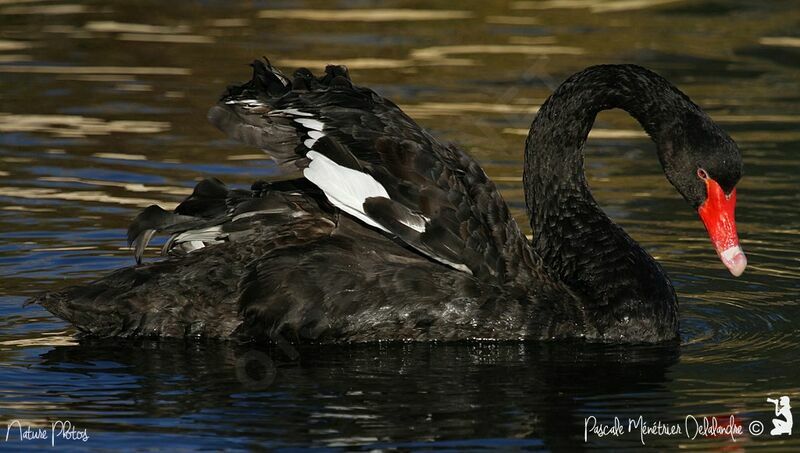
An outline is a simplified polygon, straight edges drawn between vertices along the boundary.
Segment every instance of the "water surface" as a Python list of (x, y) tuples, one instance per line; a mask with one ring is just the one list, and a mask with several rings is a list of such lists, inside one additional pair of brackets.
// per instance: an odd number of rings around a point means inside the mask
[[(584, 421), (591, 416), (604, 423), (631, 418), (683, 424), (687, 416), (734, 418), (746, 428), (742, 436), (691, 439), (683, 435), (645, 437), (647, 446), (678, 448), (732, 448), (761, 446), (790, 451), (800, 447), (800, 427), (792, 437), (770, 437), (772, 405), (765, 400), (787, 394), (800, 408), (800, 348), (795, 344), (800, 318), (800, 93), (800, 11), (793, 2), (643, 0), (432, 2), (423, 10), (413, 1), (204, 2), (196, 5), (166, 5), (162, 2), (64, 2), (0, 0), (0, 361), (0, 429), (14, 419), (38, 428), (63, 419), (90, 433), (89, 442), (58, 440), (60, 446), (97, 448), (268, 448), (306, 445), (365, 448), (428, 448), (513, 447), (547, 449), (642, 446), (638, 434), (584, 438)], [(392, 99), (442, 140), (457, 143), (478, 158), (501, 189), (522, 226), (527, 225), (520, 183), (523, 139), (536, 108), (566, 76), (593, 63), (628, 62), (649, 66), (678, 85), (730, 132), (745, 154), (745, 176), (739, 185), (737, 219), (750, 266), (742, 278), (732, 279), (716, 257), (700, 222), (664, 178), (650, 142), (623, 112), (602, 112), (587, 146), (587, 176), (597, 200), (669, 271), (681, 301), (681, 341), (677, 345), (609, 347), (580, 344), (422, 344), (262, 349), (213, 343), (133, 342), (76, 342), (73, 329), (40, 308), (21, 306), (29, 295), (88, 280), (133, 262), (123, 231), (137, 211), (153, 202), (169, 208), (186, 196), (198, 179), (212, 175), (239, 187), (274, 171), (261, 153), (228, 140), (206, 123), (205, 113), (228, 83), (249, 78), (248, 62), (263, 55), (289, 70), (300, 64), (319, 71), (327, 62), (347, 63), (355, 80)], [(20, 441), (12, 436), (6, 448), (45, 445), (46, 441)], [(764, 422), (767, 431), (757, 436), (746, 429), (754, 422)]]

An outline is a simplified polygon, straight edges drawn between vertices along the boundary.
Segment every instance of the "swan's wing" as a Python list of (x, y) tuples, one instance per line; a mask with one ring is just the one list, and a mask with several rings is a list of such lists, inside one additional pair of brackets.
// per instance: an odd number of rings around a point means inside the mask
[(536, 259), (498, 191), (475, 160), (455, 147), (441, 145), (390, 101), (365, 88), (353, 86), (344, 67), (329, 66), (324, 77), (314, 78), (308, 70), (298, 70), (291, 80), (267, 63), (256, 61), (252, 80), (240, 86), (232, 86), (209, 113), (210, 121), (233, 138), (265, 150), (287, 174), (300, 173), (322, 190), (333, 205), (370, 226), (399, 239), (430, 258), (476, 276), (504, 280), (516, 279), (523, 267), (532, 268)]
[(274, 181), (258, 181), (250, 190), (230, 189), (217, 179), (206, 179), (197, 184), (192, 194), (171, 212), (167, 211), (156, 205), (149, 206), (136, 217), (128, 228), (128, 243), (133, 247), (136, 260), (140, 264), (145, 248), (156, 233), (163, 233), (171, 235), (162, 248), (162, 255), (183, 255), (214, 244), (248, 241), (257, 235), (270, 235), (272, 230), (300, 220), (309, 219), (325, 221), (333, 225), (333, 210), (324, 199), (323, 193), (305, 180)]

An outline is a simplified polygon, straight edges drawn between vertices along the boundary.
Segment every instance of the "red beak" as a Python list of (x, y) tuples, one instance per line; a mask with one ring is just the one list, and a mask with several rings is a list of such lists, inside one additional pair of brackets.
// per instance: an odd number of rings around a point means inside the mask
[(709, 177), (705, 181), (707, 188), (707, 199), (698, 209), (699, 214), (708, 232), (716, 251), (724, 265), (728, 268), (732, 275), (738, 277), (745, 271), (747, 260), (739, 244), (734, 215), (736, 200), (736, 188), (727, 196), (718, 183)]

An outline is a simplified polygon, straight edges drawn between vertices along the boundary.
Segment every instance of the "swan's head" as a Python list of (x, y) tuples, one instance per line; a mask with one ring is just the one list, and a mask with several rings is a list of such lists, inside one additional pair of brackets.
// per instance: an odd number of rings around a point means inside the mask
[(742, 175), (742, 158), (737, 145), (720, 127), (694, 105), (689, 103), (685, 114), (658, 136), (659, 155), (667, 177), (688, 202), (697, 210), (706, 228), (717, 253), (724, 264), (734, 276), (740, 276), (746, 268), (747, 260), (740, 246), (735, 222), (736, 186)]

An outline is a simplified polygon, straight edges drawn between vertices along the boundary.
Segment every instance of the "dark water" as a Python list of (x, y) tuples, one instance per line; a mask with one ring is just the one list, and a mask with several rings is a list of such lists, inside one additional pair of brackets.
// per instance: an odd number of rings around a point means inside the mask
[[(428, 2), (432, 12), (373, 12), (377, 8), (413, 8), (420, 2), (206, 2), (178, 7), (152, 2), (82, 3), (0, 0), (0, 448), (47, 446), (51, 440), (20, 441), (16, 427), (3, 443), (9, 422), (50, 430), (52, 422), (68, 420), (91, 438), (86, 442), (57, 438), (56, 446), (78, 448), (268, 448), (306, 445), (365, 448), (450, 448), (495, 447), (545, 449), (641, 447), (640, 431), (584, 440), (584, 423), (590, 416), (608, 425), (616, 415), (626, 427), (629, 418), (683, 427), (687, 416), (716, 417), (725, 426), (732, 414), (743, 427), (742, 435), (689, 438), (683, 434), (644, 436), (647, 447), (732, 449), (759, 447), (789, 451), (800, 448), (800, 424), (792, 436), (770, 437), (774, 406), (765, 399), (787, 395), (800, 407), (800, 348), (795, 344), (800, 318), (800, 129), (800, 12), (795, 1), (605, 1)], [(258, 152), (229, 141), (205, 122), (205, 112), (227, 83), (249, 78), (247, 62), (263, 54), (279, 65), (321, 68), (328, 61), (348, 64), (355, 80), (393, 99), (437, 136), (459, 144), (479, 158), (525, 225), (520, 177), (523, 136), (537, 105), (570, 73), (595, 63), (630, 62), (646, 65), (669, 78), (712, 114), (740, 144), (745, 157), (745, 177), (739, 185), (738, 229), (751, 264), (743, 277), (732, 279), (715, 256), (700, 222), (664, 179), (650, 143), (624, 113), (602, 113), (588, 145), (587, 169), (592, 189), (607, 211), (654, 255), (670, 273), (682, 304), (680, 345), (608, 347), (580, 344), (426, 344), (256, 349), (219, 344), (76, 342), (71, 328), (38, 307), (21, 307), (29, 295), (75, 283), (133, 263), (124, 241), (124, 228), (139, 209), (152, 203), (173, 207), (202, 176), (216, 176), (233, 185), (245, 185), (273, 168)]]

